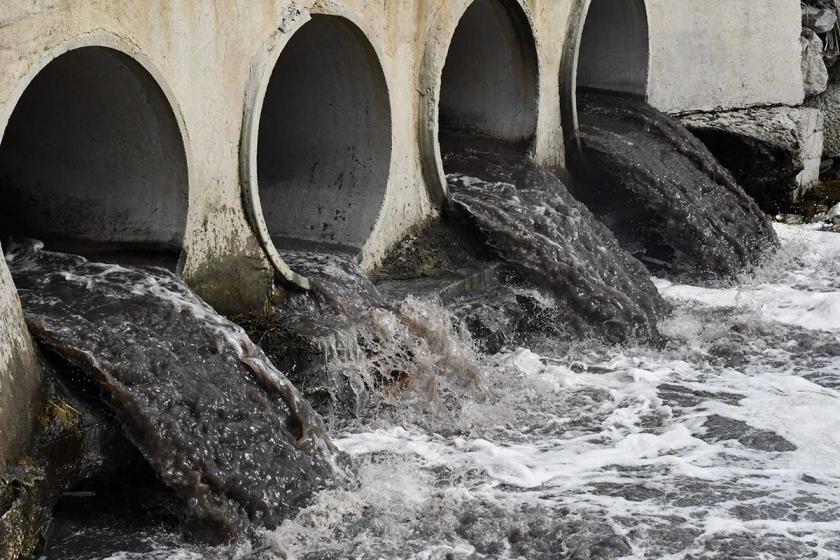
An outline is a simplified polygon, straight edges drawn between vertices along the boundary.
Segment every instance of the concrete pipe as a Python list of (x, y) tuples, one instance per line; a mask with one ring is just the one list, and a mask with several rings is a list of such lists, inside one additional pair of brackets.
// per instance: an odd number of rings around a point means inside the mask
[(391, 155), (391, 112), (385, 77), (374, 50), (358, 27), (342, 16), (315, 14), (292, 35), (277, 58), (262, 100), (257, 135), (257, 167), (258, 203), (270, 240), (276, 248), (314, 248), (321, 250), (358, 253), (370, 236), (380, 212), (388, 183)]
[(530, 21), (521, 3), (514, 0), (475, 0), (467, 3), (454, 25), (449, 20), (438, 23), (427, 43), (421, 82), (425, 91), (422, 110), (426, 113), (420, 129), (425, 174), (433, 200), (439, 202), (447, 193), (441, 153), (466, 147), (527, 151), (532, 148), (537, 129), (539, 78), (537, 52)]
[(42, 239), (48, 248), (75, 252), (106, 260), (154, 262), (175, 268), (185, 232), (188, 200), (188, 178), (186, 158), (180, 130), (166, 96), (148, 71), (130, 56), (108, 47), (86, 46), (64, 53), (52, 60), (29, 83), (13, 111), (0, 143), (0, 229), (5, 234)]
[(647, 97), (650, 54), (650, 43), (647, 10), (645, 0), (580, 0), (575, 3), (571, 12), (561, 67), (560, 85), (562, 118), (568, 157), (574, 160), (580, 156), (580, 144), (578, 135), (577, 92), (579, 88), (598, 89)]

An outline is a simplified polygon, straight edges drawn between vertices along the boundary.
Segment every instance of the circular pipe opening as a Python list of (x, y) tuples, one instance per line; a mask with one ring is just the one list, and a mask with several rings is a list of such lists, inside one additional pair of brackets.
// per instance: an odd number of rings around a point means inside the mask
[(151, 75), (136, 60), (112, 48), (95, 46), (77, 48), (61, 55), (45, 66), (28, 85), (11, 115), (0, 148), (0, 233), (43, 240), (48, 249), (74, 252), (102, 260), (125, 262), (149, 262), (175, 268), (182, 246), (188, 206), (188, 177), (186, 156), (178, 124), (166, 96)]
[(560, 81), (563, 129), (566, 137), (567, 154), (573, 159), (580, 157), (580, 145), (578, 133), (577, 92), (583, 89), (607, 91), (647, 97), (650, 49), (649, 30), (645, 0), (579, 0), (572, 10), (563, 56)]
[(385, 77), (374, 51), (359, 28), (343, 17), (327, 15), (314, 15), (289, 40), (277, 59), (267, 87), (259, 117), (257, 148), (257, 179), (261, 211), (272, 242), (277, 248), (329, 250), (358, 253), (373, 230), (383, 202), (388, 182), (391, 154), (391, 113)]
[(438, 142), (442, 153), (469, 147), (482, 149), (528, 151), (533, 144), (537, 126), (538, 68), (536, 47), (527, 17), (516, 2), (504, 0), (475, 0), (467, 9), (459, 21), (452, 37), (442, 72), (439, 103)]

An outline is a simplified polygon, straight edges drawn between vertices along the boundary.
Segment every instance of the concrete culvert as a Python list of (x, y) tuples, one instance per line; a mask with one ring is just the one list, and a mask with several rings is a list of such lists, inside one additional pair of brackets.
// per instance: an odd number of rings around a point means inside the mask
[(486, 143), (505, 144), (524, 150), (530, 149), (535, 135), (537, 122), (538, 70), (536, 49), (528, 20), (517, 3), (507, 0), (475, 0), (462, 16), (453, 35), (442, 74), (439, 107), (439, 142), (444, 153), (469, 145)]
[(149, 73), (134, 59), (114, 49), (103, 47), (82, 47), (56, 57), (31, 81), (13, 111), (0, 145), (0, 233), (42, 239), (48, 249), (76, 252), (104, 260), (150, 261), (175, 267), (184, 235), (188, 201), (187, 163), (179, 127), (166, 96)]
[(646, 96), (647, 91), (649, 56), (648, 24), (644, 0), (592, 0), (585, 19), (580, 40), (577, 74), (577, 88), (597, 89)]
[(646, 98), (648, 85), (650, 46), (648, 21), (645, 0), (580, 0), (574, 5), (570, 18), (568, 34), (565, 43), (560, 80), (562, 120), (568, 155), (574, 160), (579, 154), (577, 93), (584, 90), (613, 92)]
[(357, 253), (369, 238), (380, 212), (388, 182), (391, 154), (391, 117), (388, 93), (383, 72), (373, 49), (358, 28), (346, 19), (337, 16), (315, 15), (296, 32), (281, 52), (269, 81), (259, 118), (257, 161), (257, 179), (262, 212), (273, 243), (279, 249), (311, 248)]

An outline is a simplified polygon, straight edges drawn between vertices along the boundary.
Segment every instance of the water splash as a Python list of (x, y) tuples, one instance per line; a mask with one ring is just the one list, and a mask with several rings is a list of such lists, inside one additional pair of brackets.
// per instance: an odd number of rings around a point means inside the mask
[[(446, 407), (442, 394), (453, 388), (474, 385), (479, 371), (478, 360), (469, 332), (434, 300), (422, 300), (412, 297), (388, 302), (360, 269), (353, 258), (346, 255), (287, 251), (282, 256), (298, 271), (310, 278), (314, 287), (309, 293), (287, 294), (262, 316), (250, 316), (239, 319), (275, 362), (286, 365), (292, 380), (333, 424), (359, 417), (372, 418), (413, 405), (424, 407), (431, 415)], [(312, 351), (306, 357), (300, 352), (288, 352), (294, 346), (308, 348)]]
[(582, 171), (586, 180), (574, 193), (609, 226), (624, 245), (658, 273), (692, 279), (732, 278), (745, 268), (756, 262), (765, 248), (775, 246), (777, 242), (768, 218), (700, 141), (676, 120), (655, 110), (644, 102), (628, 97), (587, 92), (578, 95), (581, 125), (580, 134), (586, 160)]
[[(601, 559), (608, 558), (693, 560), (723, 558), (752, 560), (835, 559), (840, 553), (840, 424), (840, 314), (817, 315), (811, 323), (794, 321), (751, 301), (789, 288), (787, 311), (808, 309), (815, 294), (827, 302), (840, 301), (840, 235), (779, 226), (782, 255), (800, 254), (799, 258), (772, 258), (740, 281), (741, 297), (718, 301), (719, 288), (698, 288), (669, 284), (664, 294), (676, 309), (660, 326), (668, 341), (665, 347), (610, 346), (594, 341), (544, 340), (542, 344), (479, 357), (479, 381), (458, 393), (451, 414), (432, 417), (423, 406), (404, 406), (400, 415), (358, 419), (333, 427), (335, 444), (352, 458), (358, 473), (353, 484), (320, 492), (313, 502), (275, 530), (262, 532), (257, 542), (199, 550), (163, 534), (151, 539), (146, 553), (120, 553), (112, 558), (324, 559), (348, 557), (364, 559)], [(424, 308), (434, 316), (442, 311)]]

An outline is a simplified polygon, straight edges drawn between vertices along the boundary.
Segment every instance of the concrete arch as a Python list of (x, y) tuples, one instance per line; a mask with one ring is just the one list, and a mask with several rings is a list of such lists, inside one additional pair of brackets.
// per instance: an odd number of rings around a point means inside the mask
[(574, 160), (580, 152), (580, 144), (578, 134), (577, 92), (579, 88), (599, 89), (647, 97), (650, 66), (650, 41), (649, 20), (646, 0), (577, 0), (571, 10), (561, 65), (560, 85), (562, 122), (567, 154)]
[(520, 0), (465, 0), (441, 13), (427, 40), (421, 72), (421, 116), (419, 126), (420, 147), (424, 174), (433, 201), (439, 204), (446, 197), (447, 189), (441, 154), (441, 143), (451, 146), (466, 142), (487, 141), (509, 145), (525, 150), (533, 146), (537, 130), (539, 86), (539, 63), (531, 18), (525, 3)]
[(44, 239), (48, 248), (72, 251), (107, 260), (152, 262), (179, 269), (189, 202), (189, 166), (182, 119), (169, 91), (153, 67), (132, 44), (106, 33), (79, 36), (47, 52), (33, 67), (6, 108), (0, 152), (0, 227), (4, 234)]
[(243, 140), (242, 167), (247, 212), (264, 248), (276, 269), (286, 280), (306, 289), (308, 281), (290, 270), (277, 251), (277, 247), (298, 248), (314, 247), (358, 254), (374, 230), (384, 201), (390, 175), (392, 142), (390, 94), (379, 54), (356, 16), (344, 8), (328, 4), (329, 10), (315, 14), (301, 13), (277, 32), (260, 59), (249, 90)]

